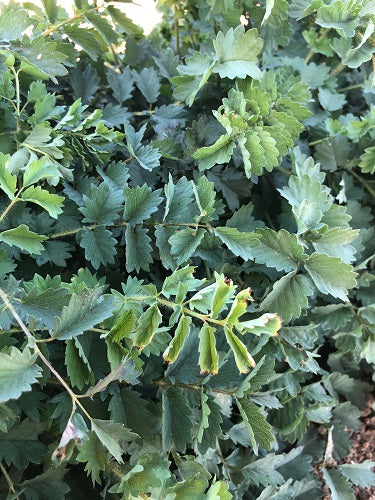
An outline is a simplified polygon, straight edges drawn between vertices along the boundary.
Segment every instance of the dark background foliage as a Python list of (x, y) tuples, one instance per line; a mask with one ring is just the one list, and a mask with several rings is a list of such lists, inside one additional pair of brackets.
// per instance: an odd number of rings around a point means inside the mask
[(371, 387), (375, 357), (374, 236), (373, 226), (375, 153), (374, 140), (374, 7), (372, 1), (208, 1), (160, 2), (163, 21), (147, 38), (118, 7), (120, 2), (91, 3), (76, 0), (73, 18), (51, 0), (43, 0), (43, 7), (12, 2), (1, 6), (0, 33), (0, 329), (0, 489), (5, 499), (111, 498), (216, 499), (321, 498), (324, 483), (334, 499), (354, 498), (353, 484), (367, 489), (374, 482), (373, 461), (345, 465), (341, 460), (349, 454), (351, 432), (360, 430), (360, 413)]

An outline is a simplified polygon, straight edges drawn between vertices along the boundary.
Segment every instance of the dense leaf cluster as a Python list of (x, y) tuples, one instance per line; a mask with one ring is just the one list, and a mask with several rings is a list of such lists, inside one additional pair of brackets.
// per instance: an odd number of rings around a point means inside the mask
[(32, 500), (72, 498), (255, 499), (321, 498), (324, 481), (334, 500), (354, 498), (353, 484), (365, 488), (374, 483), (373, 462), (343, 464), (350, 447), (350, 433), (360, 429), (360, 409), (365, 405), (375, 359), (374, 186), (375, 161), (374, 126), (375, 2), (367, 0), (272, 0), (232, 2), (223, 0), (160, 2), (165, 19), (148, 37), (119, 9), (119, 2), (93, 3), (77, 0), (72, 18), (53, 0), (44, 0), (43, 9), (28, 2), (1, 5), (0, 30), (0, 489), (3, 498)]

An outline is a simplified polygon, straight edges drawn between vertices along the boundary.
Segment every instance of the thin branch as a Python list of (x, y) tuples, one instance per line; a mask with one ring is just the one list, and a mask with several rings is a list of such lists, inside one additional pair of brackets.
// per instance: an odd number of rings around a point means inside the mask
[[(0, 469), (7, 483), (9, 488), (9, 492), (13, 494), (15, 493), (15, 488), (13, 483), (8, 473), (3, 465), (1, 461), (0, 462)], [(18, 500), (18, 495), (17, 498)]]
[(60, 28), (77, 20), (80, 19), (84, 18), (85, 14), (92, 12), (97, 12), (101, 7), (98, 6), (96, 7), (88, 10), (82, 13), (76, 15), (70, 18), (63, 21), (58, 24), (47, 29), (40, 35), (42, 36), (47, 36), (59, 30)]
[(345, 170), (359, 181), (363, 186), (369, 193), (374, 199), (375, 197), (375, 190), (369, 185), (365, 179), (364, 179), (354, 171), (347, 168)]
[(16, 321), (17, 322), (28, 339), (29, 343), (34, 349), (38, 354), (39, 357), (48, 368), (55, 376), (61, 384), (69, 394), (72, 400), (72, 404), (77, 404), (90, 421), (93, 420), (85, 408), (79, 400), (76, 395), (73, 391), (61, 376), (51, 364), (44, 355), (39, 348), (34, 337), (24, 323), (11, 303), (6, 293), (0, 288), (0, 296), (4, 303), (11, 313)]

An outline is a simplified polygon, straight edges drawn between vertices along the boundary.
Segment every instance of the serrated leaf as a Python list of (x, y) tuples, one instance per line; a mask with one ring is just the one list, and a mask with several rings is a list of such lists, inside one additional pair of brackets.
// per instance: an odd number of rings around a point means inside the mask
[(111, 421), (106, 420), (92, 419), (91, 424), (92, 429), (105, 447), (119, 463), (123, 463), (122, 455), (124, 452), (124, 443), (131, 441), (137, 438), (137, 434), (132, 432), (121, 424)]
[(360, 167), (363, 173), (367, 173), (374, 174), (375, 172), (375, 147), (369, 147), (364, 150), (365, 152), (360, 156), (361, 160), (358, 166)]
[(253, 358), (245, 345), (229, 328), (225, 327), (224, 330), (226, 339), (234, 355), (235, 360), (238, 370), (242, 373), (248, 373), (249, 367), (254, 368), (256, 364)]
[(283, 229), (277, 232), (270, 229), (257, 229), (256, 234), (259, 238), (259, 242), (252, 250), (256, 263), (264, 264), (268, 267), (273, 267), (280, 271), (284, 271), (289, 272), (297, 269), (299, 262), (306, 260), (308, 256), (304, 254), (303, 247), (299, 243), (296, 235), (289, 232)]
[(308, 277), (301, 274), (297, 275), (293, 272), (291, 272), (274, 283), (272, 290), (260, 304), (260, 310), (265, 310), (278, 313), (280, 315), (284, 322), (288, 322), (293, 318), (297, 318), (301, 316), (301, 311), (308, 306), (308, 297), (313, 294), (312, 284)]
[(166, 451), (171, 448), (171, 441), (173, 440), (175, 446), (178, 451), (184, 452), (187, 444), (191, 442), (191, 433), (192, 411), (181, 389), (177, 387), (171, 387), (166, 390), (163, 390), (162, 401), (162, 431), (163, 449)]
[(340, 258), (334, 257), (324, 254), (313, 253), (305, 263), (306, 270), (307, 270), (320, 292), (324, 294), (329, 294), (346, 302), (348, 290), (352, 288), (356, 285), (356, 274), (350, 265), (343, 262)]
[(240, 322), (234, 327), (243, 334), (246, 332), (257, 336), (265, 334), (271, 336), (277, 336), (282, 324), (281, 318), (276, 314), (267, 313), (255, 319), (247, 321)]
[(83, 205), (78, 208), (84, 216), (83, 222), (90, 223), (96, 223), (106, 225), (112, 225), (119, 216), (118, 213), (122, 206), (122, 196), (121, 191), (115, 191), (111, 190), (107, 183), (103, 182), (99, 186), (91, 185), (88, 195), (83, 194)]
[(191, 256), (195, 251), (201, 242), (203, 238), (205, 233), (204, 229), (200, 228), (196, 230), (189, 228), (185, 228), (185, 229), (175, 232), (168, 240), (171, 246), (171, 253), (175, 258), (178, 266), (185, 263)]
[(114, 257), (116, 254), (116, 246), (117, 242), (115, 238), (113, 238), (111, 231), (107, 230), (104, 225), (99, 225), (91, 229), (84, 228), (81, 234), (80, 246), (85, 250), (85, 258), (92, 264), (95, 269), (99, 269), (100, 265), (114, 264)]
[(163, 355), (163, 358), (170, 363), (172, 363), (176, 360), (184, 345), (186, 339), (189, 334), (190, 330), (191, 321), (191, 317), (182, 315), (180, 319), (173, 338)]
[(64, 63), (68, 57), (63, 53), (58, 50), (58, 45), (56, 42), (48, 40), (43, 37), (36, 37), (30, 44), (30, 42), (16, 55), (21, 61), (21, 71), (25, 72), (39, 79), (50, 79), (57, 84), (56, 76), (65, 76), (67, 73)]
[(153, 262), (151, 254), (152, 249), (150, 243), (151, 239), (148, 235), (148, 229), (143, 228), (139, 225), (132, 227), (131, 225), (127, 225), (125, 233), (126, 249), (126, 269), (129, 273), (135, 269), (138, 273), (140, 269), (149, 270), (149, 264)]
[(43, 249), (41, 242), (45, 241), (47, 237), (43, 235), (40, 235), (30, 230), (25, 224), (21, 224), (21, 225), (15, 228), (0, 232), (0, 240), (6, 243), (11, 246), (15, 246), (21, 249), (29, 252), (35, 254), (40, 254)]
[(0, 22), (0, 39), (4, 41), (17, 40), (22, 34), (32, 23), (27, 10), (17, 5), (13, 5), (6, 12), (2, 12)]
[(21, 489), (22, 493), (26, 500), (30, 500), (52, 498), (55, 500), (64, 500), (70, 489), (69, 485), (63, 481), (65, 475), (68, 471), (62, 466), (55, 468), (50, 468), (41, 474), (22, 482), (17, 486)]
[(16, 190), (17, 181), (17, 177), (10, 172), (7, 167), (8, 163), (9, 163), (10, 155), (5, 155), (2, 153), (0, 153), (0, 187), (7, 195), (12, 201)]
[(87, 384), (93, 384), (95, 379), (90, 364), (78, 339), (73, 339), (66, 342), (65, 363), (68, 375), (72, 385), (77, 387), (80, 391)]
[(160, 90), (160, 83), (157, 71), (152, 67), (147, 68), (143, 68), (141, 72), (133, 72), (136, 84), (140, 91), (150, 104), (152, 104), (156, 102), (158, 98)]
[(212, 484), (206, 493), (206, 496), (207, 500), (230, 500), (233, 498), (232, 494), (227, 490), (229, 490), (229, 486), (227, 482), (225, 481), (216, 481), (216, 482)]
[(127, 146), (129, 152), (132, 156), (139, 164), (143, 168), (147, 170), (151, 170), (156, 167), (160, 164), (161, 153), (151, 145), (143, 145), (141, 141), (145, 132), (146, 124), (136, 133), (135, 130), (129, 123), (125, 122), (124, 126), (125, 130)]
[(67, 340), (82, 334), (84, 331), (88, 330), (105, 319), (111, 316), (113, 309), (113, 297), (101, 297), (101, 289), (95, 289), (91, 291), (84, 289), (78, 294), (73, 294), (68, 305), (64, 307), (60, 317), (55, 319), (54, 329), (51, 333), (51, 337), (60, 340)]
[(335, 469), (327, 469), (325, 466), (322, 470), (324, 480), (329, 488), (331, 493), (332, 500), (350, 500), (355, 498), (353, 489), (345, 478), (341, 475), (339, 471)]
[(101, 485), (100, 472), (105, 470), (107, 463), (107, 452), (104, 446), (93, 431), (88, 432), (88, 438), (83, 441), (79, 448), (79, 452), (76, 458), (78, 462), (82, 462), (85, 463), (85, 470), (89, 476), (91, 475), (93, 486), (97, 483)]
[(194, 52), (192, 56), (185, 58), (185, 65), (181, 65), (177, 67), (177, 69), (181, 76), (176, 76), (171, 79), (172, 83), (175, 87), (174, 90), (174, 96), (178, 99), (184, 100), (189, 106), (192, 106), (196, 96), (201, 88), (207, 83), (212, 73), (214, 61), (213, 58), (213, 54)]
[(205, 454), (209, 448), (216, 449), (216, 442), (221, 433), (221, 428), (222, 418), (220, 412), (220, 406), (215, 402), (213, 397), (204, 393), (202, 389), (201, 394), (201, 415), (196, 439), (200, 453)]
[(326, 28), (333, 28), (337, 30), (339, 34), (344, 35), (346, 39), (353, 37), (355, 33), (355, 29), (358, 24), (358, 17), (355, 8), (355, 2), (345, 2), (341, 0), (337, 0), (328, 5), (321, 6), (317, 11), (317, 15), (315, 22), (319, 25)]
[(215, 329), (206, 323), (205, 323), (201, 329), (199, 336), (199, 364), (201, 373), (208, 373), (217, 374), (219, 367), (219, 359), (216, 347)]
[(22, 200), (31, 202), (39, 205), (47, 211), (51, 217), (56, 218), (62, 213), (62, 205), (65, 198), (56, 194), (49, 193), (48, 191), (43, 189), (39, 186), (35, 187), (31, 186), (24, 191), (23, 191), (21, 196)]
[(134, 79), (131, 71), (126, 67), (123, 72), (119, 73), (112, 71), (108, 72), (107, 75), (108, 82), (112, 90), (113, 94), (115, 98), (120, 104), (129, 99), (132, 95), (134, 88)]
[(62, 176), (58, 169), (56, 165), (51, 162), (47, 157), (43, 157), (39, 159), (31, 162), (26, 166), (24, 173), (23, 182), (23, 186), (26, 187), (36, 183), (41, 180), (51, 178), (58, 178)]
[(366, 460), (363, 462), (359, 463), (343, 464), (338, 467), (339, 471), (348, 479), (357, 486), (359, 486), (362, 488), (369, 488), (375, 484), (375, 473), (371, 469), (375, 467), (375, 462), (370, 460)]
[(97, 39), (92, 31), (85, 28), (80, 28), (76, 26), (69, 25), (64, 27), (64, 32), (74, 43), (79, 45), (89, 56), (92, 60), (96, 62), (102, 51), (102, 47), (100, 43)]
[(262, 39), (258, 37), (258, 31), (254, 28), (246, 31), (241, 24), (234, 29), (230, 28), (226, 34), (219, 32), (216, 38), (213, 42), (217, 58), (218, 59), (213, 68), (214, 72), (219, 73), (220, 77), (224, 78), (226, 77), (231, 79), (238, 78), (244, 78), (248, 76), (258, 80), (261, 76), (261, 72), (256, 64), (258, 54), (261, 52), (263, 45)]
[(316, 251), (320, 254), (328, 254), (328, 255), (341, 258), (346, 263), (350, 263), (355, 260), (356, 248), (349, 243), (356, 239), (359, 233), (359, 230), (348, 229), (344, 229), (337, 227), (327, 229), (323, 229), (311, 235), (311, 240)]
[(172, 295), (177, 295), (179, 289), (179, 285), (182, 281), (187, 287), (187, 291), (195, 290), (202, 284), (203, 280), (194, 279), (193, 274), (196, 268), (193, 266), (186, 266), (182, 268), (174, 270), (172, 274), (165, 279), (163, 284), (162, 291), (163, 295), (168, 298)]
[(141, 350), (145, 347), (151, 342), (153, 337), (156, 333), (157, 329), (162, 321), (162, 317), (157, 305), (153, 305), (155, 306), (150, 307), (143, 313), (139, 319), (137, 328), (135, 336), (133, 340), (133, 345)]
[(90, 22), (108, 44), (115, 43), (117, 42), (118, 35), (107, 20), (105, 16), (102, 15), (102, 13), (90, 12), (89, 11), (84, 14), (86, 19)]
[(247, 233), (238, 231), (236, 228), (224, 227), (216, 227), (214, 230), (214, 234), (219, 237), (222, 242), (226, 245), (233, 254), (240, 257), (246, 261), (254, 259), (253, 252), (253, 248), (258, 244), (259, 240), (258, 236), (254, 233)]
[(46, 451), (46, 446), (37, 438), (43, 428), (43, 424), (33, 422), (26, 418), (20, 423), (13, 426), (5, 432), (0, 432), (0, 459), (5, 462), (8, 466), (13, 465), (19, 469), (24, 469), (31, 463), (38, 463), (43, 457)]
[(255, 454), (258, 455), (258, 448), (259, 446), (267, 450), (271, 450), (271, 444), (275, 439), (271, 431), (272, 427), (261, 412), (260, 409), (246, 398), (236, 399), (236, 401), (242, 417), (249, 434), (251, 443)]
[(126, 34), (132, 37), (140, 37), (143, 33), (143, 29), (132, 21), (125, 13), (118, 9), (113, 6), (108, 6), (106, 8), (113, 20), (119, 24), (123, 29)]
[(151, 191), (145, 183), (143, 186), (135, 186), (134, 188), (124, 187), (125, 209), (123, 219), (132, 225), (137, 225), (148, 219), (152, 214), (158, 210), (158, 207), (163, 200), (160, 196), (162, 190)]
[(206, 170), (211, 168), (217, 164), (227, 164), (231, 158), (234, 148), (235, 144), (234, 140), (230, 135), (226, 134), (221, 136), (217, 139), (215, 143), (210, 146), (202, 147), (195, 151), (191, 156), (199, 161), (199, 170)]

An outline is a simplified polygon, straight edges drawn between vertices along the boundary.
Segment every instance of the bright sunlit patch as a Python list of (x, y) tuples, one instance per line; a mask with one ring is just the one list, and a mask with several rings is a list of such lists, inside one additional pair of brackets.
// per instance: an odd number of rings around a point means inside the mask
[[(143, 28), (145, 35), (148, 35), (156, 25), (160, 23), (162, 19), (162, 15), (156, 10), (156, 2), (153, 0), (136, 0), (136, 4), (126, 4), (116, 3), (116, 8), (123, 11), (132, 21)], [(57, 3), (67, 11), (69, 15), (73, 15), (74, 11), (74, 0), (58, 0)], [(42, 0), (33, 2), (42, 8)]]
[(247, 26), (248, 24), (248, 19), (243, 15), (241, 15), (240, 18), (240, 22), (243, 26)]

